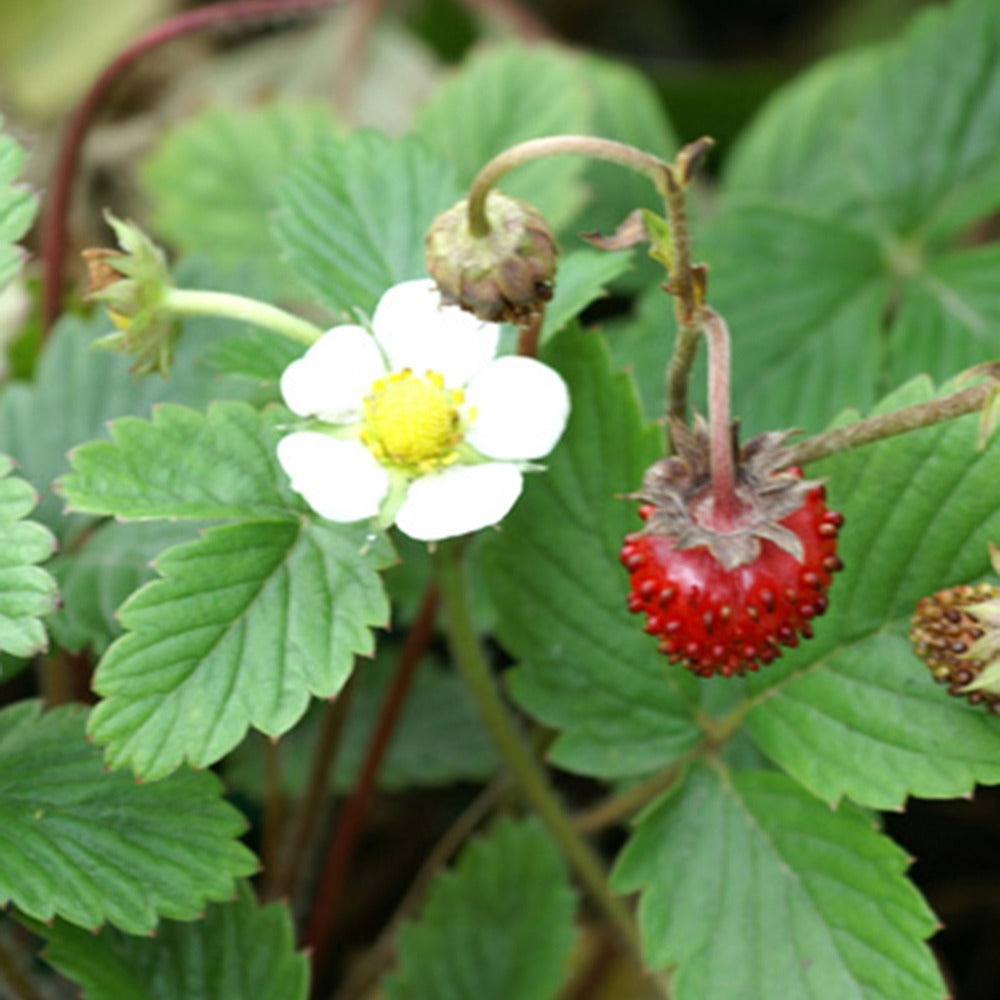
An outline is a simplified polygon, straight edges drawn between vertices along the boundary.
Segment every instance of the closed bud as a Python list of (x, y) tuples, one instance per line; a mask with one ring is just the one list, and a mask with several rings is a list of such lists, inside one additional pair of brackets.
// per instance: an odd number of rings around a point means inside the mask
[(557, 247), (545, 219), (534, 207), (493, 190), (486, 198), (485, 213), (489, 228), (483, 236), (476, 236), (469, 230), (468, 201), (463, 200), (436, 218), (431, 226), (426, 239), (427, 266), (445, 304), (456, 304), (485, 321), (523, 323), (539, 313), (552, 296), (556, 266)]

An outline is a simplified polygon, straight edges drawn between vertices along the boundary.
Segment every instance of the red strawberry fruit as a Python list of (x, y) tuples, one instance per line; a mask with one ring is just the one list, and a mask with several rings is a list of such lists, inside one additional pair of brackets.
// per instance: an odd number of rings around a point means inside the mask
[(762, 434), (733, 452), (732, 487), (725, 512), (717, 510), (712, 482), (708, 426), (701, 420), (692, 431), (680, 426), (673, 428), (678, 454), (656, 463), (646, 474), (642, 489), (636, 494), (646, 526), (626, 538), (620, 558), (631, 575), (630, 611), (647, 615), (646, 631), (659, 637), (661, 650), (699, 675), (739, 675), (775, 660), (783, 646), (797, 646), (800, 637), (812, 636), (811, 620), (825, 611), (832, 574), (843, 567), (835, 551), (843, 516), (827, 508), (823, 484), (802, 479), (800, 470), (784, 468), (784, 433)]

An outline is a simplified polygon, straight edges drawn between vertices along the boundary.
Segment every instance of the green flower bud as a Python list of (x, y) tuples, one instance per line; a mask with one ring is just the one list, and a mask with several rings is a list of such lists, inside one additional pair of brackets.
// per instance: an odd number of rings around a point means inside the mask
[(140, 374), (169, 372), (179, 334), (178, 321), (162, 303), (170, 281), (164, 253), (136, 226), (117, 219), (109, 214), (107, 220), (115, 232), (122, 249), (90, 248), (82, 252), (88, 271), (87, 299), (104, 303), (117, 331), (95, 342), (95, 346), (129, 354), (136, 358), (133, 370)]
[(468, 203), (465, 199), (435, 218), (426, 237), (426, 256), (428, 271), (435, 280), (444, 303), (458, 305), (486, 321), (523, 323), (540, 312), (552, 297), (558, 248), (542, 214), (525, 202), (492, 190), (486, 198), (485, 213), (490, 230), (478, 237), (469, 230)]

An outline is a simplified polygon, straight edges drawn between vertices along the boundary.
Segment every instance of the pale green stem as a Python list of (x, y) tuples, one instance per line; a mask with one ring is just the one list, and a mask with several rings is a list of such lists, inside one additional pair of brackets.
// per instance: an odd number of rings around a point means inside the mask
[(215, 291), (169, 288), (165, 292), (161, 305), (167, 311), (180, 315), (194, 315), (213, 316), (247, 322), (260, 327), (271, 330), (303, 344), (311, 345), (325, 332), (314, 324), (272, 305), (238, 294)]
[(468, 587), (458, 542), (440, 544), (434, 560), (447, 619), (449, 643), (456, 666), (469, 689), (507, 767), (518, 784), (520, 791), (547, 827), (588, 893), (609, 919), (641, 967), (642, 963), (641, 943), (631, 912), (610, 887), (602, 861), (586, 840), (582, 837), (550, 786), (545, 774), (512, 720), (499, 694), (473, 622)]
[(666, 196), (666, 174), (670, 166), (658, 157), (632, 146), (599, 137), (578, 135), (555, 135), (525, 141), (509, 148), (487, 163), (479, 172), (470, 186), (468, 198), (469, 228), (471, 234), (479, 239), (491, 232), (485, 209), (487, 195), (493, 186), (510, 170), (529, 162), (554, 155), (575, 154), (616, 163), (643, 174), (651, 179), (662, 196)]

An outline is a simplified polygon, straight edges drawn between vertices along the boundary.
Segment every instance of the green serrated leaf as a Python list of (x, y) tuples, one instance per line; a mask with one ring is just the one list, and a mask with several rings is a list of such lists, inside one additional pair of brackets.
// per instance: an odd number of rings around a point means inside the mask
[(879, 70), (865, 90), (848, 142), (852, 179), (876, 217), (876, 225), (906, 237), (919, 230), (935, 239), (952, 233), (973, 219), (984, 216), (1000, 205), (1000, 152), (992, 138), (1000, 131), (1000, 7), (991, 0), (961, 0), (947, 8), (922, 12), (901, 41), (889, 48)]
[(502, 533), (485, 538), (482, 555), (487, 586), (498, 610), (498, 638), (520, 662), (511, 687), (518, 702), (549, 725), (562, 730), (549, 752), (554, 761), (567, 769), (609, 777), (647, 772), (665, 765), (696, 742), (700, 733), (692, 718), (696, 687), (692, 676), (671, 669), (626, 606), (627, 578), (618, 558), (624, 535), (640, 526), (633, 503), (621, 497), (636, 488), (661, 447), (659, 429), (644, 425), (634, 391), (625, 377), (613, 374), (601, 337), (572, 328), (553, 340), (545, 359), (559, 369), (569, 384), (573, 409), (567, 431), (543, 473), (530, 479), (521, 501), (505, 521)]
[(828, 58), (780, 89), (766, 104), (740, 138), (725, 162), (722, 190), (730, 200), (767, 198), (782, 205), (823, 212), (831, 217), (857, 211), (859, 196), (845, 167), (848, 155), (846, 134), (857, 113), (858, 104), (885, 57), (883, 48), (854, 50)]
[(227, 401), (213, 404), (205, 414), (179, 405), (166, 404), (155, 409), (151, 421), (126, 416), (110, 424), (111, 441), (92, 441), (71, 452), (72, 472), (58, 481), (69, 511), (134, 519), (185, 518), (202, 520), (241, 518), (296, 519), (297, 502), (281, 487), (284, 480), (275, 453), (277, 412), (261, 414), (246, 403)]
[(562, 860), (539, 822), (532, 820), (520, 823), (507, 820), (498, 824), (487, 837), (469, 844), (454, 871), (443, 875), (434, 886), (419, 922), (404, 928), (399, 937), (398, 967), (385, 986), (390, 1000), (551, 1000), (567, 978), (569, 957), (573, 946), (574, 899)]
[(247, 378), (260, 382), (277, 384), (286, 367), (293, 361), (302, 356), (302, 346), (286, 337), (260, 328), (249, 328), (239, 336), (223, 338), (213, 344), (209, 357), (209, 363), (222, 372)]
[(891, 384), (897, 385), (923, 372), (942, 379), (984, 362), (1000, 358), (1000, 288), (996, 279), (1000, 266), (1000, 243), (952, 251), (930, 260), (904, 287), (888, 343)]
[(378, 571), (392, 559), (388, 545), (355, 526), (289, 521), (252, 521), (213, 527), (199, 540), (169, 549), (156, 562), (161, 578), (140, 589), (120, 610), (121, 623), (128, 631), (110, 647), (95, 672), (94, 690), (104, 698), (91, 715), (89, 733), (104, 749), (110, 767), (130, 766), (144, 779), (159, 779), (187, 761), (200, 768), (214, 763), (240, 742), (250, 725), (273, 737), (290, 729), (306, 710), (310, 695), (333, 697), (345, 683), (356, 655), (370, 655), (375, 645), (371, 627), (387, 624), (388, 608)]
[[(416, 117), (415, 128), (430, 149), (454, 166), (458, 182), (464, 188), (491, 158), (518, 142), (545, 135), (590, 132), (591, 120), (586, 61), (554, 46), (509, 44), (479, 50), (423, 104)], [(559, 157), (525, 165), (504, 177), (500, 186), (505, 193), (524, 199), (541, 210), (554, 230), (559, 228), (575, 215), (586, 195), (579, 179), (585, 163), (577, 157)]]
[(809, 997), (813, 1000), (900, 1000), (939, 1000), (946, 993), (935, 960), (922, 941), (937, 929), (934, 917), (904, 874), (908, 861), (903, 850), (873, 830), (869, 816), (846, 805), (834, 813), (781, 774), (753, 772), (727, 774), (699, 765), (686, 776), (682, 786), (645, 812), (617, 864), (613, 882), (621, 892), (640, 891), (640, 925), (648, 961), (655, 967), (675, 967), (672, 983), (675, 1000), (740, 1000), (751, 997)]
[(82, 986), (87, 1000), (292, 1000), (306, 1000), (309, 978), (307, 958), (295, 950), (292, 920), (287, 907), (276, 903), (263, 907), (257, 906), (250, 888), (241, 883), (235, 902), (210, 905), (201, 921), (186, 923), (162, 922), (153, 938), (141, 938), (107, 930), (96, 936), (59, 921), (52, 927), (33, 925), (34, 930), (47, 941), (43, 957), (59, 971)]
[(601, 251), (579, 250), (570, 254), (559, 263), (553, 299), (547, 305), (542, 333), (543, 341), (559, 331), (591, 304), (607, 294), (607, 285), (632, 268), (631, 255), (624, 253), (609, 253)]
[(68, 529), (61, 502), (51, 491), (52, 480), (68, 469), (67, 452), (82, 441), (106, 435), (106, 422), (123, 414), (146, 414), (156, 401), (171, 400), (199, 406), (214, 395), (225, 395), (224, 387), (212, 370), (198, 366), (198, 344), (192, 341), (182, 342), (170, 380), (155, 378), (139, 380), (129, 373), (127, 360), (109, 353), (91, 351), (92, 342), (109, 328), (106, 318), (97, 313), (87, 321), (69, 315), (57, 324), (45, 347), (34, 382), (16, 382), (5, 385), (0, 396), (0, 437), (5, 451), (15, 457), (21, 474), (43, 495), (36, 516), (64, 540)]
[(57, 555), (50, 567), (62, 594), (61, 607), (47, 622), (53, 637), (61, 648), (77, 651), (87, 648), (100, 655), (122, 631), (115, 614), (127, 597), (153, 575), (152, 563), (156, 556), (170, 546), (193, 537), (198, 525), (187, 522), (152, 522), (122, 523), (105, 520), (84, 539), (77, 540), (73, 551)]
[(369, 131), (356, 133), (344, 141), (323, 143), (289, 175), (278, 191), (278, 209), (274, 219), (275, 235), (300, 278), (305, 281), (325, 307), (340, 318), (353, 318), (356, 309), (371, 314), (381, 295), (393, 284), (425, 275), (424, 236), (433, 218), (460, 198), (449, 165), (433, 156), (415, 136), (394, 141), (378, 133)]
[(268, 220), (276, 206), (276, 183), (297, 163), (309, 157), (314, 149), (339, 133), (327, 104), (295, 104), (285, 101), (247, 109), (210, 107), (173, 131), (143, 165), (141, 177), (154, 205), (153, 228), (185, 252), (206, 254), (224, 270), (242, 269), (252, 262), (254, 272), (272, 283), (286, 283), (292, 278), (280, 257)]
[[(752, 706), (746, 721), (750, 734), (769, 757), (822, 798), (833, 802), (845, 795), (862, 804), (880, 808), (901, 807), (907, 796), (952, 797), (967, 793), (975, 783), (1000, 781), (1000, 728), (995, 720), (947, 694), (915, 656), (904, 636), (918, 598), (943, 587), (980, 578), (990, 570), (988, 542), (1000, 539), (1000, 510), (996, 507), (994, 486), (1000, 476), (1000, 448), (996, 442), (984, 452), (977, 451), (978, 417), (974, 415), (842, 454), (817, 468), (827, 475), (831, 505), (846, 514), (839, 550), (847, 568), (832, 584), (829, 613), (816, 623), (816, 637), (749, 681)], [(880, 405), (878, 413), (926, 400), (934, 394), (927, 379), (910, 384)]]
[[(495, 748), (461, 678), (432, 661), (421, 664), (378, 773), (378, 787), (388, 791), (442, 786), (461, 781), (483, 782), (496, 772), (498, 764)], [(345, 794), (355, 786), (398, 665), (399, 649), (382, 642), (375, 662), (360, 664), (353, 679), (348, 712), (330, 782), (330, 792)], [(299, 799), (305, 794), (321, 722), (322, 709), (318, 706), (280, 742), (280, 758), (285, 794)], [(264, 794), (263, 740), (245, 741), (226, 762), (226, 776), (228, 784), (261, 801)]]
[(706, 237), (705, 257), (711, 262), (711, 302), (728, 320), (733, 338), (733, 405), (747, 435), (786, 426), (820, 431), (843, 406), (870, 407), (875, 401), (879, 382), (880, 340), (885, 306), (890, 290), (889, 278), (883, 274), (882, 252), (877, 242), (863, 232), (813, 213), (760, 202), (738, 206), (721, 216)]
[(47, 571), (36, 565), (49, 557), (57, 544), (49, 529), (36, 522), (25, 519), (36, 506), (38, 498), (32, 486), (19, 477), (10, 475), (13, 464), (7, 456), (0, 454), (0, 650), (19, 657), (27, 657), (44, 650), (48, 645), (45, 629), (39, 619), (55, 610), (57, 597), (55, 581)]
[(43, 922), (58, 916), (81, 927), (94, 928), (107, 921), (134, 935), (151, 932), (160, 916), (181, 920), (195, 919), (208, 901), (227, 898), (234, 890), (238, 878), (252, 873), (256, 863), (249, 851), (237, 840), (245, 825), (242, 817), (221, 799), (219, 782), (211, 774), (182, 771), (159, 785), (138, 784), (125, 774), (108, 774), (101, 765), (100, 753), (84, 739), (85, 709), (69, 705), (43, 713), (38, 702), (21, 702), (0, 713), (0, 900)]
[(0, 292), (20, 270), (24, 252), (15, 244), (29, 229), (37, 211), (38, 200), (28, 187), (18, 182), (27, 155), (10, 135), (3, 132), (3, 119), (0, 115)]

